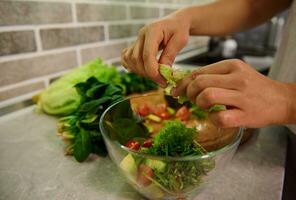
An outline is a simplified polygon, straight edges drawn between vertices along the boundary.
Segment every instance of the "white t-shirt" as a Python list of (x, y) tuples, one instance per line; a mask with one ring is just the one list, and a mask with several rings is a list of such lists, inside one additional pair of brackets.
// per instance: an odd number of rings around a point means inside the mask
[[(293, 1), (290, 9), (288, 18), (281, 43), (281, 44), (278, 50), (275, 58), (275, 62), (274, 62), (270, 72), (269, 75), (272, 79), (278, 80), (284, 82), (296, 83), (296, 1)], [(290, 129), (292, 131), (296, 134), (296, 124), (292, 125), (287, 125)]]

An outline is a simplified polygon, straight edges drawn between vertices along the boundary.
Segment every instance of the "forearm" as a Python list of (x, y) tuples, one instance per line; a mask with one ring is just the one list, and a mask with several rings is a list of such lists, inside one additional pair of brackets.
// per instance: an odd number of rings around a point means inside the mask
[(241, 31), (251, 28), (264, 22), (279, 12), (290, 6), (291, 0), (221, 0), (210, 4), (199, 6), (194, 6), (182, 9), (176, 13), (190, 21), (191, 26), (190, 33), (192, 35), (223, 35)]

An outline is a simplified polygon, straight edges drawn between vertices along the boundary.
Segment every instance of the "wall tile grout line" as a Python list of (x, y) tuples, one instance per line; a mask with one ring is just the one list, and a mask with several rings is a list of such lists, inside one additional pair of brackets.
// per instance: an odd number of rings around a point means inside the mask
[(36, 43), (37, 51), (38, 52), (42, 51), (42, 45), (40, 36), (40, 32), (39, 28), (36, 28), (34, 31), (35, 39)]
[(71, 8), (72, 20), (75, 25), (77, 22), (77, 18), (76, 7), (76, 3), (74, 2), (71, 3)]

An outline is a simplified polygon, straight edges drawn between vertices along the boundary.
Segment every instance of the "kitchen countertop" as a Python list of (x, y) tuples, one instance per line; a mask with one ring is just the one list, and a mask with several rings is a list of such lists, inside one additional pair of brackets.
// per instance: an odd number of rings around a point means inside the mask
[[(0, 117), (0, 199), (11, 200), (32, 200), (41, 199), (52, 200), (56, 199), (65, 200), (93, 200), (97, 199), (112, 200), (134, 200), (144, 199), (129, 186), (108, 157), (104, 158), (93, 156), (89, 161), (82, 163), (77, 163), (72, 157), (64, 156), (63, 151), (63, 144), (55, 133), (56, 123), (56, 118), (50, 117), (43, 114), (36, 114), (33, 110), (33, 106), (25, 109)], [(259, 133), (255, 134), (248, 142), (241, 146), (231, 162), (226, 168), (224, 173), (220, 176), (207, 188), (194, 199), (197, 200), (258, 200), (277, 200), (281, 199), (284, 178), (286, 147), (286, 128), (279, 126), (273, 126), (258, 130)]]

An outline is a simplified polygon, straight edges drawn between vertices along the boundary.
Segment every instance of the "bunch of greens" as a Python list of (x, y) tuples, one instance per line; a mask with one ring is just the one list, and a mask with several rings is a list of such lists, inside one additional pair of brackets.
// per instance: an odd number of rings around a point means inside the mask
[(39, 109), (48, 114), (52, 115), (65, 116), (70, 114), (77, 110), (82, 102), (81, 101), (81, 96), (76, 90), (74, 86), (79, 83), (85, 81), (92, 76), (96, 78), (102, 82), (110, 82), (115, 84), (119, 84), (121, 80), (121, 76), (118, 72), (115, 67), (109, 66), (103, 63), (101, 59), (97, 59), (77, 68), (74, 69), (57, 80), (51, 84), (48, 88), (43, 91), (37, 96), (34, 97), (34, 100), (37, 104)]
[[(120, 80), (126, 80), (124, 81), (118, 81), (118, 84), (110, 82), (106, 82), (100, 81), (94, 77), (91, 77), (84, 82), (80, 82), (74, 86), (80, 99), (80, 104), (77, 110), (72, 114), (62, 118), (59, 120), (58, 131), (63, 139), (68, 141), (69, 144), (66, 150), (66, 154), (73, 155), (77, 161), (82, 162), (88, 157), (91, 152), (105, 157), (107, 153), (103, 139), (99, 129), (99, 120), (106, 108), (118, 101), (122, 100), (126, 94), (143, 92), (148, 90), (155, 89), (156, 85), (152, 82), (148, 80), (131, 73), (122, 73), (120, 76)], [(135, 122), (126, 118), (118, 118), (114, 124), (115, 127), (123, 133), (128, 132), (132, 129), (136, 133), (145, 133), (145, 131), (138, 126)], [(127, 137), (123, 137), (121, 141), (128, 139)]]
[(76, 84), (75, 87), (80, 97), (82, 103), (81, 104), (77, 111), (70, 115), (59, 120), (58, 131), (61, 135), (63, 139), (67, 139), (71, 142), (68, 148), (68, 154), (73, 154), (77, 161), (82, 162), (88, 157), (90, 153), (94, 153), (100, 155), (106, 155), (106, 151), (104, 143), (101, 135), (99, 129), (99, 121), (100, 117), (106, 108), (112, 104), (118, 101), (123, 99), (123, 90), (120, 86), (110, 83), (106, 83), (99, 81), (96, 78), (92, 77), (87, 80), (87, 81)]
[[(157, 165), (160, 166), (159, 162), (165, 162), (165, 167), (154, 167), (153, 176), (151, 179), (152, 182), (157, 185), (165, 191), (169, 193), (176, 193), (180, 192), (185, 189), (193, 188), (200, 184), (202, 180), (202, 177), (206, 175), (209, 171), (213, 169), (215, 164), (213, 159), (209, 159), (186, 161), (157, 161), (159, 163)], [(151, 147), (143, 150), (143, 152), (158, 156), (175, 156), (173, 157), (203, 155), (207, 153), (205, 149), (194, 140), (197, 134), (195, 128), (187, 128), (182, 122), (178, 121), (166, 121), (163, 128), (160, 131), (153, 139), (153, 143)], [(145, 163), (152, 163), (152, 161), (148, 162)], [(164, 164), (160, 165), (163, 166)]]

